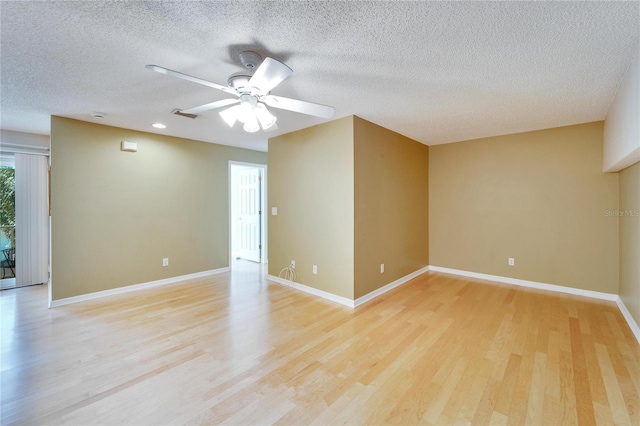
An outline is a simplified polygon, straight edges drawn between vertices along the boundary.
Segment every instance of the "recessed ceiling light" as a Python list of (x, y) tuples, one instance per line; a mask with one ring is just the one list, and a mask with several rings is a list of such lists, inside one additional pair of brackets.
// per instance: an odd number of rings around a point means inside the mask
[(161, 123), (155, 123), (151, 125), (155, 128), (162, 129), (166, 128), (166, 125), (165, 125)]

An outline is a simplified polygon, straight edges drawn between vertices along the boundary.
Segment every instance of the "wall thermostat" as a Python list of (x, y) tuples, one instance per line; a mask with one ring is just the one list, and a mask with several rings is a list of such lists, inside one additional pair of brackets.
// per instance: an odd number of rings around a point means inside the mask
[(121, 141), (121, 148), (120, 146), (121, 151), (133, 152), (137, 152), (137, 143), (135, 142), (125, 141)]

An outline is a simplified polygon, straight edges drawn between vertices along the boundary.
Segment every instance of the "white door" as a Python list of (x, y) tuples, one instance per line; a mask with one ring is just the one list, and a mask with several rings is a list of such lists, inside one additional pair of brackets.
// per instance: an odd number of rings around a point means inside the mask
[(261, 186), (262, 182), (261, 169), (253, 169), (241, 170), (238, 175), (239, 177), (239, 208), (238, 223), (240, 243), (239, 250), (239, 254), (241, 258), (257, 262), (261, 262), (261, 251), (262, 247), (261, 236)]

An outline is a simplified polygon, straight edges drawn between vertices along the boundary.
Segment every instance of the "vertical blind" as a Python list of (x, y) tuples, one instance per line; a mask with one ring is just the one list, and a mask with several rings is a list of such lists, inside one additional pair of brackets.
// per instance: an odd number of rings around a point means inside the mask
[(47, 157), (42, 155), (20, 154), (16, 152), (15, 157), (16, 213), (16, 286), (44, 283), (48, 281), (49, 246), (48, 241), (48, 180)]

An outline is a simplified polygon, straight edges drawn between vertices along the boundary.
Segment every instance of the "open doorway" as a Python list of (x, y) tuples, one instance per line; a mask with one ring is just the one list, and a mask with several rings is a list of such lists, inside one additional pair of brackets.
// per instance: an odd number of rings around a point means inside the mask
[(229, 223), (230, 235), (230, 267), (234, 260), (242, 259), (258, 263), (267, 263), (266, 246), (267, 236), (265, 207), (266, 203), (266, 165), (229, 161), (229, 179), (230, 209)]

